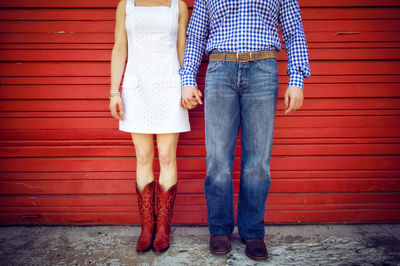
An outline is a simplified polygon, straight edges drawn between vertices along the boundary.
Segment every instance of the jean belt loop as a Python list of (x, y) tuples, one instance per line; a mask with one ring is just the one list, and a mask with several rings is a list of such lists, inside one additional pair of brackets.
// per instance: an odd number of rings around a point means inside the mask
[(223, 53), (222, 56), (222, 63), (224, 63), (226, 59), (226, 53)]
[(256, 50), (254, 53), (254, 61), (257, 62), (257, 57), (258, 53)]

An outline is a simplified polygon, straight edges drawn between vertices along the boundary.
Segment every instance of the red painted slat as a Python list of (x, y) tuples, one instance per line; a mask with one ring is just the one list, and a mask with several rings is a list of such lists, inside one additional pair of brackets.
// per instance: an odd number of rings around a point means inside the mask
[[(70, 62), (65, 62), (61, 64), (57, 63), (49, 63), (39, 62), (35, 63), (21, 62), (16, 63), (0, 63), (1, 76), (22, 76), (21, 73), (25, 76), (98, 76), (109, 76), (109, 63), (95, 62), (91, 63), (87, 62), (74, 63)], [(368, 61), (364, 62), (352, 61), (338, 61), (334, 63), (327, 61), (317, 61), (313, 63), (313, 70), (316, 76), (321, 75), (399, 75), (400, 73), (399, 63), (393, 59), (389, 61)], [(280, 71), (278, 72), (282, 75), (285, 75), (286, 63), (281, 60), (278, 64)], [(202, 64), (199, 70), (201, 75), (204, 75), (206, 69), (206, 65)], [(359, 67), (361, 63), (363, 67)]]
[[(115, 129), (111, 129), (65, 130), (56, 129), (54, 130), (0, 130), (0, 135), (2, 139), (17, 140), (63, 140), (67, 139), (76, 140), (114, 140), (129, 139), (130, 135), (127, 133), (118, 131), (116, 127)], [(400, 128), (382, 128), (366, 127), (364, 128), (318, 128), (318, 131), (313, 128), (278, 128), (274, 130), (274, 139), (308, 138), (397, 138), (400, 133)], [(187, 139), (194, 141), (204, 138), (204, 129), (192, 129), (191, 132), (181, 134), (181, 139)]]
[[(81, 84), (45, 85), (30, 85), (1, 85), (1, 93), (2, 99), (81, 99), (85, 100), (90, 99), (105, 100), (109, 86), (102, 84), (91, 84), (85, 85)], [(306, 98), (325, 98), (329, 97), (340, 98), (355, 98), (382, 97), (400, 97), (400, 83), (379, 83), (378, 79), (376, 83), (365, 83), (359, 82), (365, 78), (361, 77), (353, 83), (344, 84), (326, 83), (306, 83), (304, 93)], [(285, 84), (280, 84), (278, 96), (283, 99), (287, 83)], [(329, 77), (321, 77), (326, 82), (330, 82)], [(199, 87), (203, 90), (203, 86)]]
[[(66, 158), (68, 159), (56, 158), (24, 159), (3, 159), (0, 163), (0, 168), (1, 172), (46, 172), (75, 171), (82, 171), (86, 172), (95, 171), (135, 171), (136, 167), (136, 162), (134, 158), (123, 158)], [(346, 170), (396, 170), (400, 164), (400, 156), (312, 156), (294, 157), (273, 157), (271, 160), (271, 170), (323, 170), (327, 171)], [(188, 157), (186, 158), (178, 158), (177, 161), (180, 171), (205, 171), (205, 159), (202, 157)], [(240, 161), (237, 157), (235, 160), (235, 170), (239, 170)], [(157, 160), (155, 160), (155, 169), (159, 169)]]
[[(53, 146), (49, 147), (41, 146), (11, 146), (1, 147), (0, 152), (0, 157), (93, 157), (101, 157), (116, 156), (121, 157), (136, 156), (133, 147), (129, 145), (119, 146), (77, 146), (69, 145), (67, 146)], [(400, 155), (400, 144), (383, 144), (381, 143), (373, 144), (312, 144), (308, 145), (299, 143), (291, 145), (287, 144), (280, 145), (276, 143), (271, 156), (317, 156), (340, 155)], [(177, 151), (177, 157), (190, 156), (206, 156), (205, 145), (179, 145)], [(240, 145), (237, 146), (236, 156), (240, 156)]]
[[(307, 223), (314, 223), (318, 221), (326, 223), (354, 223), (355, 221), (368, 223), (385, 222), (400, 222), (398, 210), (384, 209), (365, 209), (356, 211), (352, 210), (322, 211), (272, 211), (266, 212), (265, 219), (266, 223), (292, 223), (296, 224)], [(4, 225), (15, 224), (57, 224), (61, 225), (98, 224), (136, 224), (140, 222), (137, 213), (127, 212), (129, 213), (113, 213), (105, 212), (103, 213), (65, 213), (61, 216), (54, 213), (46, 213), (38, 215), (32, 215), (24, 213), (17, 214), (3, 213), (0, 214), (0, 224)], [(188, 215), (187, 213), (175, 212), (171, 222), (174, 224), (206, 224), (206, 212), (193, 212)]]
[[(117, 6), (118, 0), (86, 0), (79, 1), (59, 0), (47, 1), (49, 0), (14, 0), (12, 1), (6, 1), (0, 2), (0, 7), (8, 7), (39, 8), (47, 7), (56, 8), (99, 8), (97, 7), (106, 8), (113, 8)], [(300, 6), (327, 7), (334, 6), (332, 7), (345, 6), (349, 7), (382, 6), (400, 6), (399, 2), (396, 0), (355, 0), (350, 2), (345, 0), (335, 0), (337, 1), (329, 0), (324, 1), (314, 0), (299, 0)], [(192, 7), (194, 2), (193, 0), (185, 0), (189, 7)]]
[[(86, 32), (90, 33), (95, 32), (113, 32), (115, 25), (115, 21), (36, 21), (32, 21), (28, 24), (24, 21), (0, 21), (0, 32), (47, 32), (63, 34), (73, 34), (79, 32)], [(305, 31), (335, 31), (339, 34), (346, 34), (364, 31), (378, 31), (391, 32), (399, 30), (400, 20), (396, 19), (386, 20), (381, 19), (381, 20), (376, 19), (374, 20), (304, 20), (303, 23)]]
[[(135, 186), (133, 180), (92, 180), (88, 181), (80, 180), (61, 180), (57, 181), (48, 180), (44, 181), (19, 181), (15, 182), (9, 181), (1, 181), (0, 195), (24, 194), (27, 195), (63, 195), (86, 194), (127, 194), (134, 193)], [(400, 180), (395, 178), (366, 178), (364, 179), (304, 179), (300, 180), (294, 179), (279, 179), (273, 180), (270, 191), (272, 193), (291, 193), (295, 191), (298, 193), (338, 193), (381, 192), (390, 191), (400, 193)], [(199, 194), (204, 192), (203, 188), (204, 184), (204, 180), (185, 180), (178, 180), (179, 189), (177, 193), (194, 193)], [(239, 181), (234, 179), (233, 183), (234, 193), (239, 193)]]
[[(50, 207), (41, 207), (37, 206), (27, 207), (3, 207), (4, 212), (9, 213), (31, 213), (29, 214), (38, 213), (38, 214), (45, 213), (79, 213), (84, 212), (88, 213), (107, 212), (113, 213), (118, 212), (133, 212), (138, 213), (138, 207), (133, 204), (125, 206), (104, 206), (106, 205), (84, 207), (80, 206), (68, 207), (64, 206)], [(374, 209), (396, 209), (400, 208), (400, 203), (377, 203), (371, 204), (325, 204), (321, 205), (317, 204), (301, 204), (277, 205), (269, 204), (265, 212), (286, 210), (284, 211), (305, 211), (309, 210), (318, 211), (340, 210), (344, 209), (351, 210), (362, 210), (367, 208)], [(184, 212), (188, 213), (195, 212), (206, 212), (206, 204), (200, 204), (189, 206), (176, 204), (174, 208), (174, 212)]]
[[(115, 20), (115, 8), (110, 8), (106, 9), (102, 8), (92, 8), (88, 9), (80, 9), (76, 8), (72, 9), (48, 9), (44, 8), (38, 9), (33, 12), (28, 9), (8, 9), (0, 10), (0, 16), (2, 20), (27, 20), (25, 21), (38, 20), (58, 21), (67, 20)], [(383, 17), (393, 19), (400, 18), (400, 8), (395, 7), (389, 8), (391, 9), (380, 7), (356, 7), (351, 9), (344, 7), (326, 8), (322, 9), (319, 7), (305, 7), (301, 9), (304, 20), (311, 19), (318, 19), (322, 20), (333, 19), (379, 19)]]
[[(6, 50), (0, 50), (0, 61), (33, 61), (37, 62), (44, 61), (46, 62), (51, 61), (73, 61), (71, 62), (80, 61), (100, 61), (109, 62), (111, 50), (49, 50), (10, 50), (4, 49)], [(396, 58), (400, 58), (400, 48), (391, 48), (379, 49), (375, 48), (361, 49), (333, 49), (309, 49), (309, 54), (310, 60), (380, 60)], [(287, 61), (286, 53), (282, 52), (278, 54), (278, 60)]]
[[(280, 206), (301, 206), (305, 207), (309, 204), (314, 206), (318, 205), (323, 206), (331, 205), (336, 206), (341, 206), (342, 209), (349, 205), (359, 206), (373, 204), (398, 204), (400, 198), (400, 194), (380, 193), (375, 194), (373, 193), (348, 193), (300, 194), (302, 193), (291, 194), (289, 198), (287, 193), (270, 193), (268, 199), (268, 206), (274, 206), (275, 209)], [(88, 207), (98, 206), (98, 202), (102, 202), (102, 206), (108, 207), (119, 206), (138, 206), (135, 194), (128, 194), (126, 195), (79, 195), (75, 196), (59, 195), (52, 195), (16, 196), (10, 197), (4, 196), (0, 197), (0, 206), (3, 207)], [(204, 194), (194, 194), (188, 195), (182, 194), (178, 194), (175, 203), (180, 206), (190, 206), (205, 205), (206, 203)], [(237, 204), (238, 198), (237, 194), (234, 194), (234, 203)], [(32, 208), (32, 212), (36, 211)]]
[[(400, 128), (400, 119), (396, 116), (391, 116), (387, 115), (385, 116), (328, 116), (330, 117), (322, 116), (299, 117), (289, 116), (277, 116), (275, 119), (275, 128), (298, 128), (302, 127), (315, 128), (347, 128), (351, 127), (356, 128), (372, 127), (393, 128)], [(0, 129), (21, 129), (25, 130), (32, 129), (99, 129), (118, 128), (118, 122), (112, 118), (100, 118), (93, 117), (89, 118), (11, 118), (0, 118)], [(192, 129), (203, 128), (204, 122), (203, 118), (190, 118)]]
[[(1, 180), (11, 182), (24, 180), (27, 181), (36, 181), (51, 180), (55, 181), (60, 180), (84, 180), (88, 182), (91, 180), (129, 180), (134, 182), (135, 172), (133, 171), (111, 171), (94, 171), (96, 172), (81, 171), (67, 172), (69, 171), (47, 172), (16, 172), (0, 173)], [(392, 170), (382, 169), (340, 170), (331, 171), (321, 170), (277, 170), (271, 169), (271, 175), (273, 179), (316, 179), (333, 179), (337, 178), (346, 179), (375, 179), (382, 178), (393, 179), (398, 177), (400, 173), (400, 170), (396, 169)], [(179, 180), (187, 179), (204, 181), (205, 173), (200, 170), (196, 171), (192, 170), (185, 171), (183, 170), (179, 170)], [(235, 170), (233, 173), (233, 179), (238, 180), (240, 179), (240, 170)], [(156, 171), (154, 172), (157, 174), (160, 172)]]
[[(63, 49), (70, 48), (73, 44), (81, 46), (82, 49), (87, 49), (88, 45), (94, 49), (99, 48), (112, 49), (113, 35), (111, 32), (102, 32), (98, 33), (86, 32), (84, 33), (76, 32), (72, 34), (47, 32), (46, 33), (36, 32), (30, 32), (14, 33), (10, 32), (4, 33), (0, 32), (0, 41), (1, 47), (8, 49), (19, 48), (26, 49), (30, 47), (42, 49), (49, 46), (49, 49)], [(306, 36), (310, 48), (320, 47), (314, 43), (327, 45), (329, 48), (340, 47), (399, 47), (399, 43), (389, 43), (392, 42), (398, 42), (400, 39), (398, 31), (390, 32), (380, 32), (370, 31), (339, 33), (336, 31), (307, 31)]]
[[(16, 112), (36, 112), (101, 112), (107, 112), (108, 116), (108, 100), (96, 100), (84, 99), (82, 100), (10, 100), (0, 100), (0, 112), (7, 112), (7, 116), (12, 116)], [(364, 99), (366, 98), (349, 99), (345, 98), (341, 99), (333, 99), (325, 98), (323, 99), (308, 99), (304, 102), (300, 112), (304, 110), (387, 110), (396, 110), (400, 109), (400, 99), (393, 98), (378, 98)], [(277, 105), (278, 110), (282, 110), (284, 100), (280, 98)], [(191, 112), (193, 113), (203, 112), (203, 106), (200, 106)]]
[[(104, 76), (100, 77), (80, 77), (66, 76), (60, 77), (42, 76), (30, 77), (20, 76), (18, 77), (1, 77), (2, 84), (7, 85), (94, 85), (92, 84), (101, 85), (109, 85), (110, 80), (109, 77)], [(347, 84), (356, 85), (363, 82), (363, 86), (367, 86), (372, 83), (375, 86), (379, 86), (382, 82), (383, 84), (394, 83), (400, 83), (400, 75), (319, 75), (305, 80), (306, 88), (315, 84), (323, 85), (330, 84), (340, 85)], [(203, 89), (204, 85), (204, 76), (200, 75), (197, 79), (200, 89)], [(287, 85), (288, 81), (288, 76), (280, 76), (279, 83), (282, 85)], [(395, 91), (391, 92), (395, 94)], [(353, 97), (352, 95), (347, 97)]]

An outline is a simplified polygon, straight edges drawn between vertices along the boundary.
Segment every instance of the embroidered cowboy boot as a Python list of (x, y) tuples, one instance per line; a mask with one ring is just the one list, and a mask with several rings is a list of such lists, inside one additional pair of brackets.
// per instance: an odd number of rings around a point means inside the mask
[(141, 233), (139, 238), (137, 242), (137, 249), (136, 247), (137, 252), (145, 252), (151, 249), (154, 235), (155, 227), (154, 202), (154, 191), (155, 181), (154, 181), (146, 185), (146, 186), (141, 193), (136, 184), (136, 190), (139, 210), (140, 216), (141, 229)]
[(173, 212), (174, 202), (176, 194), (177, 184), (173, 185), (165, 194), (159, 183), (157, 183), (156, 186), (156, 230), (155, 237), (153, 243), (153, 250), (156, 252), (162, 252), (166, 251), (169, 247), (170, 241), (170, 237), (171, 229), (170, 224)]

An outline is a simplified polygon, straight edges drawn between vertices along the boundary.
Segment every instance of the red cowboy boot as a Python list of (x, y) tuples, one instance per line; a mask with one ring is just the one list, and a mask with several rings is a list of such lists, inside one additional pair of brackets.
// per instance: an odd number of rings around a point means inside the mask
[(156, 230), (155, 237), (153, 243), (153, 250), (156, 252), (162, 252), (166, 251), (169, 247), (170, 241), (170, 233), (171, 231), (170, 224), (173, 212), (174, 202), (176, 194), (177, 184), (173, 185), (165, 194), (158, 182), (156, 185)]
[(141, 233), (139, 238), (137, 242), (137, 249), (136, 247), (137, 252), (145, 252), (151, 249), (155, 228), (154, 202), (154, 193), (155, 181), (154, 181), (146, 185), (146, 186), (141, 193), (136, 184), (136, 190), (139, 210), (140, 216), (141, 229)]

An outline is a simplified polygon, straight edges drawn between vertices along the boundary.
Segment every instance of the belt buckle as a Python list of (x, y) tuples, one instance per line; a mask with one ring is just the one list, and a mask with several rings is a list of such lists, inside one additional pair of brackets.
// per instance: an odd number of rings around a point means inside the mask
[(239, 62), (248, 62), (248, 59), (245, 53), (239, 54), (241, 53), (236, 53), (236, 61)]

